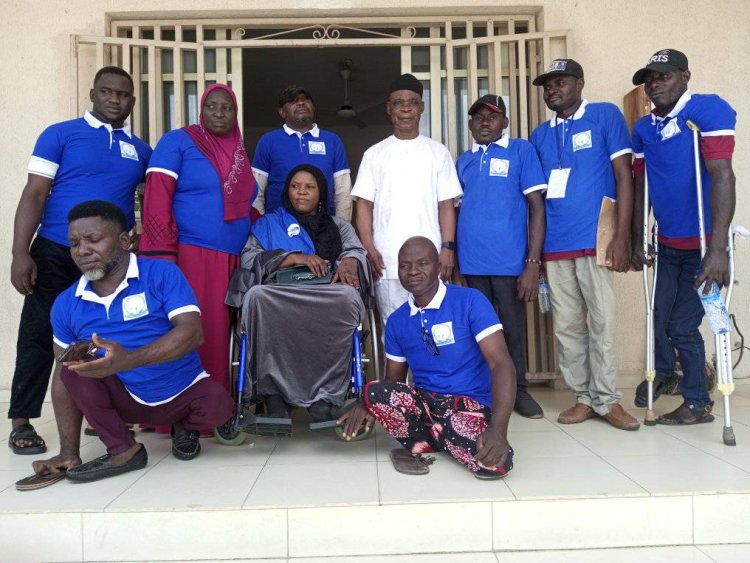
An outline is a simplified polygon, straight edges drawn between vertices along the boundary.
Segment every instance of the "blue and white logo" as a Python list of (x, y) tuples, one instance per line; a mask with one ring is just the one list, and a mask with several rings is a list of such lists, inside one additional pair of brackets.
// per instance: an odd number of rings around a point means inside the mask
[(591, 130), (583, 131), (584, 132), (577, 133), (572, 136), (572, 143), (573, 151), (575, 152), (583, 149), (592, 148), (592, 137)]
[(310, 154), (322, 155), (326, 155), (326, 149), (325, 142), (321, 141), (310, 141), (308, 145), (309, 153)]
[(491, 158), (490, 162), (489, 175), (499, 177), (507, 177), (509, 170), (509, 160), (496, 158)]
[(148, 315), (148, 308), (145, 293), (141, 293), (139, 294), (131, 295), (124, 298), (122, 303), (123, 317), (125, 321), (136, 319)]
[(295, 223), (288, 225), (287, 232), (289, 237), (291, 237), (299, 235), (301, 231), (299, 224)]
[(137, 151), (134, 145), (130, 143), (120, 140), (119, 143), (122, 158), (126, 158), (134, 160), (138, 160), (138, 156)]
[(432, 336), (435, 343), (438, 347), (455, 343), (454, 333), (452, 327), (452, 321), (436, 324), (431, 327)]

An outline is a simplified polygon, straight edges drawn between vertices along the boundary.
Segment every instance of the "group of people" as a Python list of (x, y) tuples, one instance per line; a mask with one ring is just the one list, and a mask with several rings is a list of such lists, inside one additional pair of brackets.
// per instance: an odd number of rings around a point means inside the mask
[[(268, 416), (286, 417), (290, 406), (306, 406), (314, 420), (337, 419), (347, 440), (377, 419), (404, 447), (390, 453), (395, 469), (412, 475), (429, 472), (427, 452), (445, 450), (480, 479), (503, 478), (514, 464), (507, 433), (510, 412), (541, 419), (543, 410), (526, 389), (526, 302), (536, 300), (541, 272), (548, 277), (561, 374), (575, 394), (575, 404), (559, 415), (559, 423), (576, 424), (598, 415), (618, 429), (637, 430), (640, 423), (622, 407), (616, 385), (614, 273), (644, 267), (651, 259), (641, 251), (644, 176), (659, 229), (660, 260), (655, 303), (657, 398), (674, 375), (675, 349), (683, 367), (681, 407), (656, 419), (661, 424), (694, 424), (713, 420), (705, 379), (705, 354), (699, 328), (703, 313), (696, 287), (727, 283), (727, 233), (734, 210), (733, 148), (736, 112), (719, 96), (690, 93), (687, 56), (669, 48), (656, 53), (633, 77), (653, 103), (654, 111), (637, 122), (631, 135), (616, 105), (585, 101), (583, 67), (572, 59), (557, 59), (534, 82), (554, 116), (534, 129), (528, 141), (509, 137), (509, 113), (500, 95), (484, 94), (468, 110), (474, 145), (454, 163), (446, 147), (419, 133), (423, 86), (408, 73), (390, 83), (386, 108), (394, 134), (365, 151), (354, 185), (341, 139), (315, 125), (313, 96), (295, 85), (281, 92), (278, 111), (284, 126), (261, 137), (251, 163), (237, 120), (237, 101), (229, 87), (215, 83), (203, 93), (199, 123), (165, 134), (154, 150), (131, 133), (127, 120), (134, 103), (132, 78), (121, 68), (105, 67), (95, 75), (90, 109), (83, 118), (52, 125), (39, 137), (29, 164), (29, 177), (16, 213), (11, 278), (24, 299), (9, 416), (13, 426), (8, 445), (18, 454), (42, 454), (47, 447), (29, 421), (39, 416), (54, 358), (59, 358), (51, 389), (62, 449), (53, 459), (34, 461), (35, 474), (18, 488), (37, 488), (63, 478), (88, 482), (146, 466), (148, 455), (129, 427), (133, 423), (172, 432), (173, 455), (187, 461), (200, 453), (199, 434), (234, 417), (227, 357), (234, 307), (241, 307), (251, 335), (251, 365)], [(335, 334), (350, 336), (363, 319), (361, 292), (371, 286), (385, 329), (386, 378), (366, 384), (361, 403), (341, 414), (352, 350), (331, 352)], [(709, 251), (700, 259), (692, 142), (687, 119), (700, 128)], [(82, 465), (78, 445), (83, 415), (107, 447), (107, 454)], [(612, 241), (597, 261), (597, 232), (603, 198), (617, 200)], [(294, 287), (273, 281), (289, 268), (301, 269), (328, 284)], [(131, 238), (135, 189), (145, 180), (141, 238)], [(645, 406), (645, 382), (636, 391), (636, 406)], [(354, 201), (356, 231), (350, 223)]]

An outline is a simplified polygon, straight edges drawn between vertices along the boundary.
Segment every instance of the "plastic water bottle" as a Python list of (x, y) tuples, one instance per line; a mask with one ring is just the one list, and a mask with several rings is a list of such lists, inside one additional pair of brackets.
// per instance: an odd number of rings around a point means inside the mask
[(551, 312), (550, 292), (548, 282), (546, 276), (542, 273), (539, 278), (538, 299), (540, 312), (544, 314)]
[(706, 295), (702, 294), (706, 281), (698, 289), (698, 293), (712, 332), (716, 334), (723, 334), (731, 331), (731, 321), (726, 307), (717, 284), (712, 281), (711, 291)]

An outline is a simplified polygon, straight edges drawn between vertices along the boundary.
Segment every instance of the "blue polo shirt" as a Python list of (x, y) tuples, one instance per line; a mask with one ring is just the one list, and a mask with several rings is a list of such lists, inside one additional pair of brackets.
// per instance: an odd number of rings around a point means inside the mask
[(334, 177), (351, 172), (342, 141), (333, 133), (319, 129), (315, 124), (310, 131), (300, 134), (285, 124), (282, 128), (269, 132), (261, 137), (256, 148), (252, 164), (253, 171), (268, 178), (268, 184), (265, 191), (265, 213), (271, 212), (283, 205), (281, 199), (286, 178), (291, 169), (301, 164), (314, 165), (322, 171), (328, 183), (328, 192), (329, 214), (334, 215)]
[(134, 226), (134, 198), (137, 185), (144, 181), (146, 168), (152, 151), (149, 145), (132, 134), (128, 123), (121, 129), (112, 129), (111, 125), (100, 121), (87, 111), (84, 117), (55, 124), (47, 128), (38, 138), (28, 166), (28, 173), (53, 179), (51, 191), (46, 203), (38, 234), (43, 237), (56, 243), (68, 246), (68, 213), (77, 204), (93, 199), (103, 200), (116, 204), (125, 211), (129, 230)]
[(149, 164), (148, 173), (157, 172), (169, 175), (176, 180), (176, 188), (173, 197), (173, 212), (178, 231), (178, 239), (180, 243), (238, 255), (244, 246), (250, 233), (250, 203), (245, 217), (231, 221), (224, 221), (224, 206), (222, 182), (215, 168), (186, 132), (180, 129), (168, 132), (159, 140)]
[(457, 229), (458, 257), (461, 272), (468, 275), (519, 276), (523, 271), (528, 250), (528, 206), (526, 196), (532, 192), (546, 189), (546, 179), (533, 146), (528, 141), (506, 137), (484, 146), (476, 144), (459, 158), (456, 166), (463, 193)]
[[(487, 336), (503, 328), (490, 302), (477, 290), (440, 283), (438, 291), (429, 304), (422, 311), (416, 306), (412, 296), (389, 317), (386, 324), (385, 345), (385, 355), (390, 361), (407, 362), (412, 371), (414, 383), (417, 387), (442, 394), (469, 397), (488, 407), (492, 407), (492, 388), (490, 371), (478, 343)], [(440, 353), (434, 356), (423, 339), (421, 327), (429, 331)]]
[(688, 91), (683, 95), (670, 113), (663, 117), (653, 114), (645, 116), (636, 122), (633, 131), (633, 146), (636, 159), (645, 159), (649, 186), (649, 193), (654, 215), (659, 226), (660, 243), (677, 248), (699, 248), (699, 230), (693, 133), (686, 123), (689, 119), (699, 127), (701, 140), (700, 165), (703, 195), (705, 227), (707, 235), (711, 233), (710, 195), (712, 180), (705, 163), (706, 159), (731, 158), (736, 122), (736, 112), (729, 104), (717, 95), (692, 94)]
[(606, 196), (616, 200), (616, 183), (611, 161), (622, 155), (632, 153), (630, 137), (625, 119), (619, 109), (611, 103), (590, 103), (584, 100), (574, 115), (565, 120), (555, 117), (535, 128), (530, 139), (538, 154), (548, 181), (554, 168), (570, 168), (565, 197), (551, 198), (548, 191), (546, 202), (546, 234), (544, 246), (545, 259), (568, 258), (584, 255), (584, 251), (595, 251), (598, 222), (602, 199)]
[[(171, 319), (179, 314), (199, 311), (196, 298), (186, 279), (176, 265), (164, 260), (137, 258), (131, 253), (126, 277), (113, 294), (102, 298), (90, 289), (89, 282), (82, 278), (58, 296), (52, 308), (51, 318), (55, 343), (64, 348), (76, 341), (91, 339), (93, 332), (105, 339), (115, 341), (128, 350), (134, 350), (150, 343), (172, 330)], [(134, 399), (144, 404), (155, 405), (169, 401), (195, 382), (207, 376), (202, 367), (197, 353), (193, 351), (174, 361), (140, 367), (116, 374)]]

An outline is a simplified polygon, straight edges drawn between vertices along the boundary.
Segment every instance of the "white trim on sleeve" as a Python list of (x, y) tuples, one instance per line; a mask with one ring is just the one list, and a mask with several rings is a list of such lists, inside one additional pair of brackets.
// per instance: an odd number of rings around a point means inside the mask
[(547, 190), (547, 184), (539, 184), (526, 189), (522, 192), (525, 195), (537, 191)]
[(67, 348), (70, 344), (63, 342), (53, 335), (53, 342), (59, 346), (63, 348)]
[(333, 173), (333, 177), (335, 178), (345, 174), (350, 174), (351, 172), (349, 168), (345, 168), (347, 169), (342, 169)]
[(477, 343), (484, 339), (486, 337), (494, 333), (503, 329), (503, 324), (499, 323), (486, 328), (476, 335), (475, 339)]
[(255, 167), (251, 167), (251, 169), (253, 172), (258, 174), (264, 177), (268, 177), (269, 175), (269, 173), (260, 169)]
[(406, 363), (406, 360), (407, 361), (405, 357), (397, 356), (389, 354), (386, 352), (385, 354), (386, 358), (392, 361), (398, 362), (401, 363)]
[(169, 320), (178, 315), (185, 313), (192, 312), (196, 312), (200, 314), (200, 310), (198, 306), (194, 305), (188, 305), (186, 306), (180, 307), (169, 312), (168, 315)]
[(153, 172), (162, 173), (171, 177), (177, 180), (179, 176), (177, 173), (168, 169), (157, 167), (149, 167), (146, 171), (147, 175)]
[(614, 160), (616, 158), (625, 154), (632, 154), (633, 152), (631, 148), (625, 148), (610, 155), (610, 160)]
[(717, 130), (715, 131), (701, 131), (701, 137), (727, 136), (735, 136), (735, 130)]
[(643, 159), (645, 158), (645, 154), (643, 153), (633, 153), (634, 158), (637, 159)]
[(52, 179), (54, 179), (59, 168), (59, 164), (37, 156), (31, 155), (28, 166), (28, 173), (34, 174)]

